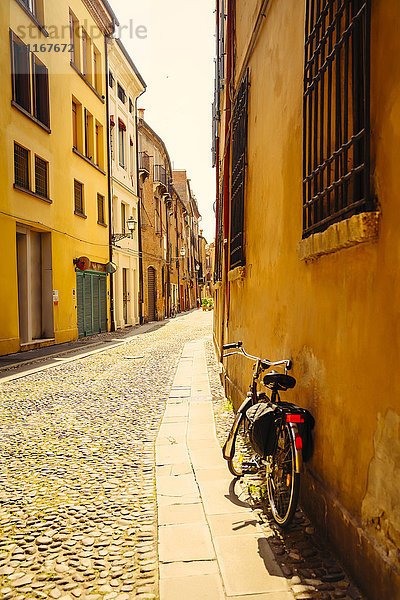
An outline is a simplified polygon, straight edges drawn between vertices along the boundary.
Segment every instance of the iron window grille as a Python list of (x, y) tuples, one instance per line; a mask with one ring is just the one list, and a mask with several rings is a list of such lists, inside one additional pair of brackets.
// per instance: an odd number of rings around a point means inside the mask
[(105, 224), (104, 205), (104, 198), (101, 194), (97, 194), (97, 199), (98, 217), (98, 221), (99, 223), (104, 225)]
[(29, 190), (29, 151), (18, 144), (14, 143), (14, 162), (15, 184), (16, 185), (22, 188)]
[(325, 229), (330, 225), (360, 212), (372, 209), (370, 193), (370, 92), (369, 88), (370, 74), (370, 10), (371, 0), (307, 0), (306, 10), (303, 127), (303, 237)]
[(82, 215), (84, 214), (83, 197), (83, 184), (79, 182), (76, 180), (74, 180), (74, 197), (75, 213)]
[(39, 157), (35, 155), (35, 192), (43, 197), (48, 198), (48, 163)]
[(244, 212), (245, 182), (247, 158), (247, 136), (249, 72), (248, 69), (241, 82), (234, 102), (232, 118), (231, 178), (230, 183), (231, 198), (230, 229), (230, 269), (240, 266), (245, 264), (244, 245)]

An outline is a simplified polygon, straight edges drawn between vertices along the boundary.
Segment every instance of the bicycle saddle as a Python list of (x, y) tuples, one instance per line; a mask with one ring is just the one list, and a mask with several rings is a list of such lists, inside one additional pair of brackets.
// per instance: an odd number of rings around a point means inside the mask
[(295, 386), (296, 382), (295, 378), (286, 374), (273, 371), (271, 371), (265, 375), (263, 379), (265, 385), (269, 387), (284, 391)]

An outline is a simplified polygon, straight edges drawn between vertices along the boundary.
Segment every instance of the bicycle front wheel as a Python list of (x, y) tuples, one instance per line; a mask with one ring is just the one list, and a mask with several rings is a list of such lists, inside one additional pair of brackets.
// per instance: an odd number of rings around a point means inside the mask
[(248, 432), (248, 419), (243, 415), (235, 433), (233, 442), (234, 452), (232, 458), (228, 460), (228, 466), (230, 473), (236, 477), (241, 477), (243, 474), (243, 463), (246, 463), (251, 460), (254, 454), (250, 444)]
[(278, 525), (282, 527), (288, 526), (292, 521), (297, 505), (300, 486), (300, 474), (295, 472), (295, 454), (294, 443), (289, 428), (286, 424), (279, 432), (276, 449), (271, 459), (270, 470), (267, 479), (267, 488), (268, 496), (273, 518)]

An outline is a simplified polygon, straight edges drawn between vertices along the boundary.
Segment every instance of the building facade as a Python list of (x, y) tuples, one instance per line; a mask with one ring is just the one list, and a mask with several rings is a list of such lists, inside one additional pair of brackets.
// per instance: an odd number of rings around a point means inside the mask
[(139, 280), (138, 189), (136, 109), (137, 98), (145, 91), (145, 84), (120, 40), (112, 38), (108, 40), (108, 78), (110, 141), (110, 170), (112, 205), (111, 229), (112, 257), (116, 270), (112, 275), (113, 304), (111, 313), (114, 329), (139, 324)]
[(169, 235), (168, 226), (169, 222), (167, 204), (170, 205), (171, 162), (165, 144), (144, 120), (143, 115), (144, 111), (139, 109), (138, 129), (139, 139), (140, 205), (140, 223), (142, 270), (141, 299), (142, 321), (149, 321), (161, 320), (169, 316), (170, 306), (169, 255)]
[(89, 5), (81, 0), (65, 2), (6, 0), (0, 6), (0, 19), (3, 29), (1, 40), (3, 88), (0, 105), (3, 134), (0, 138), (2, 155), (1, 176), (0, 222), (2, 253), (7, 259), (1, 274), (1, 287), (8, 292), (2, 296), (1, 307), (0, 353), (5, 354), (48, 344), (64, 342), (90, 333), (104, 331), (109, 327), (109, 287), (107, 273), (109, 258), (108, 229), (98, 222), (98, 204), (106, 205), (108, 193), (107, 176), (106, 111), (105, 36), (114, 31), (115, 19), (108, 4), (97, 0)]
[[(400, 106), (399, 37), (390, 24), (400, 19), (400, 5), (394, 0), (347, 0), (343, 2), (282, 0), (216, 1), (217, 47), (217, 71), (214, 110), (214, 161), (217, 171), (217, 232), (216, 236), (214, 338), (220, 356), (223, 343), (242, 340), (249, 353), (276, 359), (292, 358), (297, 385), (290, 398), (310, 410), (316, 419), (314, 456), (306, 467), (302, 483), (301, 503), (312, 520), (327, 536), (368, 598), (400, 598), (400, 498), (397, 484), (400, 465), (400, 407), (397, 368), (400, 320), (397, 299), (400, 289), (398, 262), (400, 212), (397, 201)], [(251, 367), (236, 357), (224, 363), (225, 388), (236, 406), (245, 395)]]

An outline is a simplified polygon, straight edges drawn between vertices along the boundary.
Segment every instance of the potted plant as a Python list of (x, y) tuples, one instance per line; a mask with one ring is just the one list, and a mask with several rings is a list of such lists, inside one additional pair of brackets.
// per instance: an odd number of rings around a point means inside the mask
[(214, 306), (214, 302), (213, 298), (208, 298), (207, 302), (208, 306), (208, 310), (213, 310)]
[(206, 298), (202, 298), (201, 303), (202, 309), (203, 311), (208, 310), (208, 299)]

